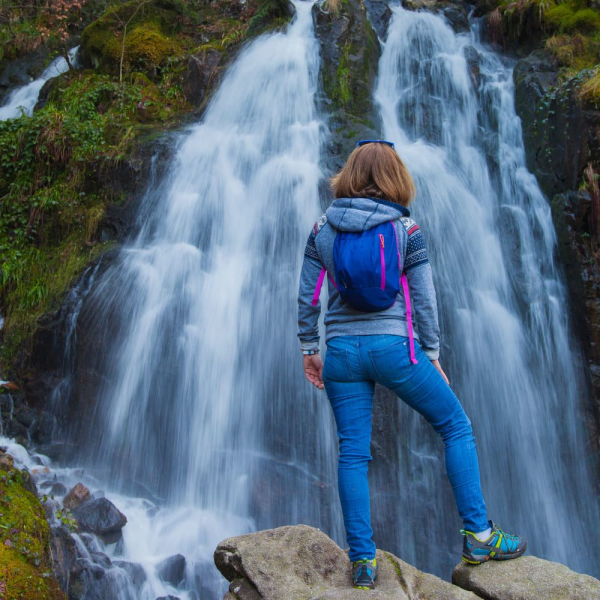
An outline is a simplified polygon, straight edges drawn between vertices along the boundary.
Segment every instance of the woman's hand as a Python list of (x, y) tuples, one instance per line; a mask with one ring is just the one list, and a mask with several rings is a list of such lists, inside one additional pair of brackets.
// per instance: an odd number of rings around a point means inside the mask
[(306, 379), (312, 384), (319, 389), (324, 389), (324, 385), (322, 377), (323, 363), (319, 353), (316, 354), (303, 356), (303, 366)]
[(437, 360), (432, 360), (431, 362), (441, 375), (447, 384), (450, 385), (448, 378), (442, 368), (440, 364), (439, 360), (435, 359)]

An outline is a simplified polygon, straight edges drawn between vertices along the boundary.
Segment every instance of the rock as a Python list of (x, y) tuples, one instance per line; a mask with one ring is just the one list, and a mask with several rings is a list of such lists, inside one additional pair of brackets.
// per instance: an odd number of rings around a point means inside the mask
[(452, 576), (453, 583), (471, 591), (488, 600), (536, 600), (540, 599), (557, 600), (578, 600), (600, 598), (600, 581), (590, 576), (576, 573), (563, 565), (530, 556), (524, 556), (516, 560), (489, 562), (475, 568), (464, 563), (459, 564), (454, 570)]
[(2, 453), (0, 456), (0, 470), (5, 471), (11, 471), (14, 467), (14, 459), (10, 454)]
[(98, 551), (93, 551), (89, 553), (93, 559), (94, 563), (99, 565), (103, 567), (104, 569), (108, 569), (112, 566), (112, 562), (109, 556), (102, 552)]
[(388, 0), (365, 0), (365, 3), (370, 21), (374, 29), (381, 40), (385, 40), (387, 35), (387, 29), (392, 16), (392, 12), (389, 5)]
[(63, 500), (63, 505), (70, 510), (74, 510), (92, 497), (89, 490), (86, 486), (81, 483), (77, 483), (67, 494)]
[(105, 492), (102, 490), (97, 490), (92, 494), (92, 498), (94, 499), (101, 498), (105, 497)]
[[(222, 574), (230, 581), (229, 594), (224, 598), (236, 598), (240, 600), (283, 600), (320, 599), (343, 600), (357, 598), (361, 593), (351, 587), (351, 567), (346, 553), (320, 530), (304, 525), (282, 527), (227, 539), (219, 544), (214, 555), (215, 563)], [(475, 595), (429, 574), (421, 572), (387, 552), (378, 551), (377, 556), (380, 566), (377, 589), (364, 595), (369, 598), (402, 600), (427, 598), (439, 600), (467, 599), (476, 600)]]
[(140, 587), (144, 584), (147, 579), (146, 573), (142, 565), (137, 563), (126, 561), (120, 560), (116, 560), (113, 564), (118, 567), (126, 571), (130, 578), (134, 586)]
[(186, 83), (184, 90), (186, 97), (191, 104), (199, 108), (205, 103), (208, 91), (215, 88), (215, 84), (220, 74), (219, 68), (222, 57), (221, 53), (214, 49), (210, 49), (195, 55), (191, 55), (188, 60)]
[(156, 570), (157, 575), (164, 581), (168, 582), (177, 587), (184, 578), (185, 573), (186, 561), (185, 557), (180, 554), (176, 554), (165, 559), (157, 565)]
[(474, 90), (478, 90), (480, 83), (480, 57), (478, 52), (473, 46), (469, 45), (464, 47), (463, 51), (467, 64), (469, 71), (469, 73)]
[(105, 498), (100, 498), (87, 501), (74, 510), (73, 514), (78, 523), (81, 530), (87, 532), (93, 533), (101, 537), (105, 543), (109, 544), (117, 542), (121, 536), (121, 531), (127, 522), (127, 517), (117, 509), (112, 502)]
[(162, 596), (155, 599), (157, 600), (180, 600), (180, 598), (175, 596), (169, 595), (167, 596)]
[(67, 489), (65, 485), (59, 482), (54, 484), (51, 488), (49, 493), (52, 495), (57, 496), (63, 496), (67, 493)]
[(441, 12), (451, 25), (455, 32), (460, 33), (469, 31), (468, 12), (463, 5), (451, 4), (450, 5), (446, 5), (441, 8)]
[(21, 472), (22, 483), (22, 487), (28, 491), (32, 494), (37, 497), (38, 495), (38, 490), (36, 485), (30, 473), (27, 469), (23, 469)]
[(67, 589), (71, 580), (79, 574), (81, 568), (77, 561), (77, 554), (76, 545), (74, 540), (66, 527), (62, 526), (51, 528), (51, 536), (50, 545), (52, 556), (52, 562), (54, 575), (62, 588)]

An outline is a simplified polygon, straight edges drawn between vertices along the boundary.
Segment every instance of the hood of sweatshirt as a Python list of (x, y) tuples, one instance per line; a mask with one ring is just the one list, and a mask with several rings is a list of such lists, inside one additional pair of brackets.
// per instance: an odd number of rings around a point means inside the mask
[(390, 201), (373, 198), (340, 198), (335, 200), (326, 212), (328, 222), (336, 229), (340, 231), (357, 232), (370, 229), (382, 223), (394, 220), (404, 216), (409, 216), (410, 212), (406, 207)]

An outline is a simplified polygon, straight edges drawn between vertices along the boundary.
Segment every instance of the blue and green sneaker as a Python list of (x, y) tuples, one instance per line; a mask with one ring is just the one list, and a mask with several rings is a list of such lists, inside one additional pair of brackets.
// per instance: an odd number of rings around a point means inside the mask
[(516, 558), (522, 555), (525, 551), (527, 547), (527, 542), (525, 538), (519, 536), (506, 534), (496, 525), (490, 520), (489, 522), (492, 532), (488, 540), (480, 541), (473, 532), (461, 529), (460, 531), (464, 538), (462, 561), (472, 564), (480, 564), (489, 560), (506, 560)]
[(376, 559), (368, 560), (370, 559), (362, 559), (352, 563), (352, 578), (354, 587), (358, 589), (374, 589), (376, 580), (378, 573), (378, 567)]

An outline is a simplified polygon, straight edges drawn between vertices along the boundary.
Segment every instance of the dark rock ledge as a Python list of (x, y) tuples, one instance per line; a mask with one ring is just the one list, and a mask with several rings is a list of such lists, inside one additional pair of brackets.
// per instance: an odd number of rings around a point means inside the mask
[(376, 591), (354, 590), (350, 584), (350, 565), (345, 551), (318, 529), (303, 525), (278, 528), (226, 539), (218, 545), (214, 555), (215, 565), (231, 584), (223, 600), (342, 600), (363, 598), (373, 600), (464, 600), (482, 598), (490, 600), (577, 600), (600, 598), (600, 581), (592, 577), (576, 573), (562, 565), (529, 556), (510, 561), (489, 563), (479, 566), (471, 566), (461, 563), (454, 569), (451, 583), (416, 569), (388, 552), (378, 551), (377, 556), (380, 568)]

